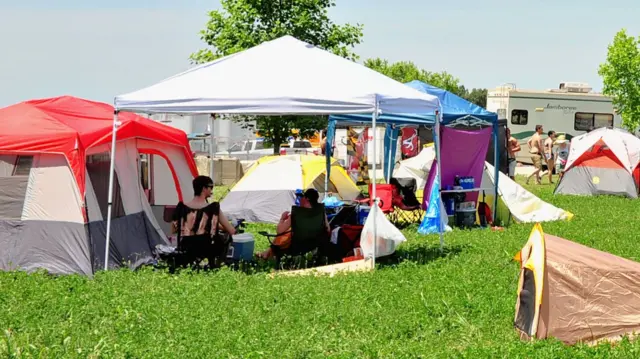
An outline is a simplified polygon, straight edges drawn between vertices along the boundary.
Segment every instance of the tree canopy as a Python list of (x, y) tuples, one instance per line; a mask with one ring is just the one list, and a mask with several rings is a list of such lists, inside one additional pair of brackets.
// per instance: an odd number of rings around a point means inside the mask
[(608, 47), (608, 51), (606, 62), (600, 65), (599, 74), (603, 80), (603, 93), (608, 96), (612, 97), (614, 106), (617, 112), (622, 118), (622, 124), (627, 130), (635, 132), (640, 126), (640, 38), (627, 35), (626, 30), (622, 29), (615, 36), (612, 43)]
[(448, 91), (484, 108), (486, 107), (486, 103), (487, 89), (475, 89), (468, 91), (461, 83), (459, 79), (446, 72), (432, 72), (419, 68), (415, 63), (408, 61), (403, 61), (392, 63), (386, 60), (380, 58), (366, 59), (364, 65), (400, 82), (405, 83), (415, 80), (421, 81)]
[[(335, 0), (221, 0), (222, 10), (209, 11), (209, 19), (204, 30), (201, 31), (201, 38), (209, 47), (193, 53), (190, 58), (193, 63), (205, 63), (256, 46), (265, 41), (269, 41), (289, 34), (296, 38), (351, 60), (359, 59), (353, 51), (353, 47), (361, 42), (363, 34), (363, 26), (359, 24), (353, 25), (348, 24), (340, 25), (336, 24), (329, 18), (328, 10), (335, 5)], [(257, 130), (264, 134), (266, 140), (274, 144), (274, 153), (278, 153), (280, 144), (292, 134), (292, 129), (299, 129), (301, 136), (326, 127), (326, 118), (290, 116), (274, 117), (235, 116), (236, 121), (247, 123), (255, 121)]]

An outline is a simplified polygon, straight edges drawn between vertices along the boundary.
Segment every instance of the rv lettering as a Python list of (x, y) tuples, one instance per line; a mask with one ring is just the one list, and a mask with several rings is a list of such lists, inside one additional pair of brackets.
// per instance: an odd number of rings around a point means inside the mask
[(562, 111), (565, 113), (563, 114), (568, 114), (573, 113), (577, 111), (577, 107), (570, 106), (552, 105), (549, 102), (545, 108), (547, 110), (557, 110)]

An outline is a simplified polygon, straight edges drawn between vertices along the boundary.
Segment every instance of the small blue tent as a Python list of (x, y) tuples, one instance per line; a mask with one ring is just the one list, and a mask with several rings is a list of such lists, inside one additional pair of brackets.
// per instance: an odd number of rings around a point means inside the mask
[[(425, 93), (438, 97), (441, 105), (441, 125), (450, 125), (459, 120), (466, 120), (493, 125), (494, 154), (494, 163), (499, 163), (498, 138), (498, 117), (496, 113), (491, 112), (460, 97), (450, 92), (417, 80), (406, 83), (406, 85)], [(396, 141), (386, 141), (387, 136), (397, 135), (397, 126), (434, 125), (436, 120), (436, 113), (427, 113), (423, 114), (382, 114), (375, 121), (380, 124), (388, 124), (385, 136), (385, 146), (390, 145)], [(350, 114), (348, 115), (333, 115), (329, 117), (329, 129), (327, 137), (333, 140), (335, 136), (335, 122), (362, 124), (371, 124), (371, 116), (367, 114)], [(385, 147), (384, 154), (385, 158), (383, 162), (386, 169), (394, 156), (395, 151)], [(496, 180), (494, 184), (497, 191), (499, 166), (495, 166), (495, 176)], [(328, 150), (327, 157), (332, 155)], [(497, 195), (494, 207), (497, 206)]]

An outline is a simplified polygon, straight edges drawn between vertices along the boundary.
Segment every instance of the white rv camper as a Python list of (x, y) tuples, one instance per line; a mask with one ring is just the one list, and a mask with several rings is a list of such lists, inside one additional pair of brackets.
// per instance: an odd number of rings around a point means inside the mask
[(507, 119), (512, 136), (518, 139), (522, 147), (517, 157), (517, 162), (531, 163), (530, 157), (526, 143), (535, 131), (535, 126), (539, 124), (543, 125), (546, 139), (546, 132), (552, 130), (559, 134), (565, 134), (568, 139), (585, 133), (590, 129), (602, 127), (621, 127), (621, 118), (615, 111), (612, 104), (612, 99), (599, 93), (594, 93), (588, 83), (562, 82), (558, 89), (543, 90), (543, 91), (517, 89), (515, 84), (507, 84), (488, 91), (487, 100), (487, 110), (497, 113), (500, 119)]

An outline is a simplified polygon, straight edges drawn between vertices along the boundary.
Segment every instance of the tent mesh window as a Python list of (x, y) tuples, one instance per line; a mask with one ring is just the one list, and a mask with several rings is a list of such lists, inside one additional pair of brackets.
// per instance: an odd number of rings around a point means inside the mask
[[(311, 188), (315, 188), (319, 193), (323, 193), (324, 192), (325, 180), (325, 174), (321, 174), (315, 179), (310, 187)], [(337, 189), (331, 180), (329, 180), (328, 185), (327, 191), (334, 194), (335, 196), (339, 197), (339, 193)]]
[(14, 171), (14, 176), (27, 176), (31, 173), (30, 172), (33, 162), (33, 156), (18, 156), (15, 166)]
[(0, 155), (0, 177), (11, 177), (14, 172), (15, 165), (17, 160), (17, 156), (15, 155)]
[(515, 322), (515, 327), (530, 336), (532, 336), (531, 330), (533, 323), (535, 312), (535, 301), (536, 295), (534, 272), (525, 267), (523, 278), (523, 286), (519, 296), (519, 304), (518, 311)]
[[(101, 211), (102, 217), (106, 220), (107, 216), (108, 202), (108, 193), (110, 162), (110, 155), (107, 153), (88, 156), (86, 163), (87, 173), (90, 179)], [(121, 191), (117, 174), (114, 176), (114, 185), (113, 189), (114, 193), (112, 213), (112, 218), (118, 218), (126, 215), (123, 205), (121, 195)]]
[(29, 180), (29, 176), (33, 161), (33, 156), (4, 155), (0, 155), (0, 219), (8, 219), (19, 220), (22, 216), (24, 204), (26, 197)]

